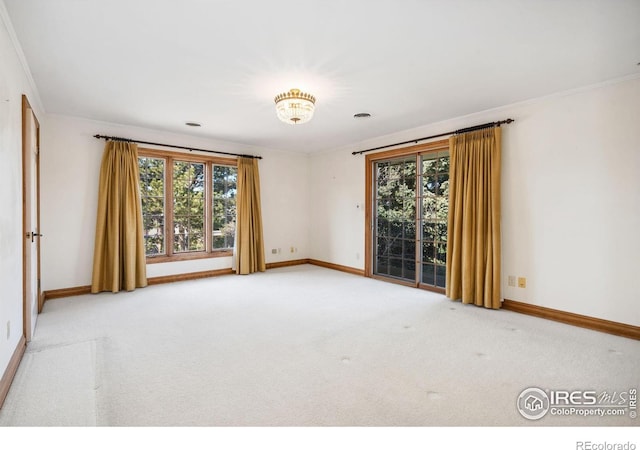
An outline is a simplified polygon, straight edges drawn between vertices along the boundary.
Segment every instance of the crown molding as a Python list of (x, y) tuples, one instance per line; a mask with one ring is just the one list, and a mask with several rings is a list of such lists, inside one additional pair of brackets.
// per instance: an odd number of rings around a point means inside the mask
[(36, 107), (36, 110), (44, 114), (46, 113), (37, 87), (33, 78), (27, 61), (17, 36), (7, 9), (3, 0), (0, 0), (0, 20), (4, 25), (8, 35), (17, 57), (21, 65), (30, 90), (28, 94), (30, 104)]
[(313, 152), (307, 154), (314, 156), (332, 153), (358, 151), (368, 147), (382, 146), (395, 141), (411, 141), (413, 136), (442, 133), (447, 129), (473, 126), (474, 122), (478, 120), (487, 122), (500, 120), (503, 114), (513, 114), (513, 110), (527, 107), (560, 98), (597, 90), (613, 85), (629, 82), (640, 78), (640, 72), (630, 74), (578, 87), (568, 89), (503, 105), (459, 116), (452, 117), (411, 128), (368, 139), (364, 141), (350, 144), (336, 148)]

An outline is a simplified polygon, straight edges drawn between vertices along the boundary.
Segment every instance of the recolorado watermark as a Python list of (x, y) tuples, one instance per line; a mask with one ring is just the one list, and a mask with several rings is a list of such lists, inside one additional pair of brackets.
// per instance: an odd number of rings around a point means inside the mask
[(576, 450), (636, 450), (636, 444), (628, 441), (623, 443), (602, 442), (580, 441), (576, 441)]
[[(531, 420), (538, 420), (547, 415), (558, 416), (582, 416), (586, 417), (593, 416), (599, 417), (612, 416), (627, 416), (631, 419), (637, 419), (637, 389), (633, 388), (623, 391), (568, 390), (558, 390), (542, 389), (535, 387), (529, 387), (521, 392), (517, 400), (517, 409), (524, 418)], [(586, 450), (615, 450), (617, 447), (605, 448), (593, 447), (589, 449), (582, 447)]]

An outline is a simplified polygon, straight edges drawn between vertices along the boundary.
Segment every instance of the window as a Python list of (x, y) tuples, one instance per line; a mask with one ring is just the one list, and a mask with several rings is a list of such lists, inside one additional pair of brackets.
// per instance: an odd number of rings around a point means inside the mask
[(231, 255), (234, 244), (236, 210), (237, 164), (235, 159), (200, 156), (144, 149), (139, 149), (140, 186), (146, 255), (148, 263)]
[(156, 255), (165, 253), (165, 219), (165, 185), (164, 181), (165, 167), (165, 160), (159, 158), (139, 157), (140, 187), (146, 255)]
[(205, 200), (204, 196), (205, 188), (205, 163), (199, 163), (174, 160), (173, 167), (172, 187), (173, 193), (173, 253), (179, 253), (205, 250)]
[(237, 167), (215, 165), (213, 168), (213, 203), (213, 248), (233, 248), (235, 236), (236, 204), (237, 176)]

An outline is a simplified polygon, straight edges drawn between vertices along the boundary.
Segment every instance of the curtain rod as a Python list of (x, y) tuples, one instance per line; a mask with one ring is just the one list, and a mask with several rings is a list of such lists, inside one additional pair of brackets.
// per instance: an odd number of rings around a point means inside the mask
[(509, 117), (508, 119), (496, 122), (491, 122), (471, 127), (460, 129), (453, 131), (438, 134), (393, 144), (378, 147), (365, 150), (357, 151), (352, 152), (352, 155), (357, 155), (373, 151), (387, 148), (411, 143), (417, 143), (424, 140), (440, 137), (474, 131), (482, 129), (487, 128), (498, 126), (502, 124), (509, 124), (515, 121)]
[(241, 157), (253, 158), (258, 159), (262, 159), (262, 157), (253, 155), (231, 153), (220, 151), (215, 151), (203, 149), (181, 146), (144, 141), (126, 138), (96, 134), (92, 137), (99, 139), (102, 139), (116, 141), (127, 142), (160, 146), (180, 149), (218, 154)]

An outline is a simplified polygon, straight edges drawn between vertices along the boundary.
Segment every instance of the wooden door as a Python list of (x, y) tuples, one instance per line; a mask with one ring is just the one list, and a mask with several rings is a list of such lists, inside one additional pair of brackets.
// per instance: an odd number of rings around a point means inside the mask
[(31, 340), (34, 332), (38, 313), (41, 308), (40, 263), (40, 242), (39, 197), (39, 123), (26, 97), (23, 95), (22, 108), (23, 125), (22, 129), (23, 155), (23, 333), (27, 341)]

